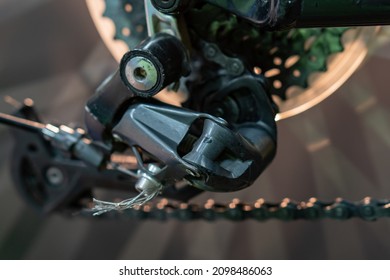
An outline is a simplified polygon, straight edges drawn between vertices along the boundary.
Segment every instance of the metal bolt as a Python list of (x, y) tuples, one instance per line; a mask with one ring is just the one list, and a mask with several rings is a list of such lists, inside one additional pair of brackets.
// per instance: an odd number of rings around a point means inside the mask
[(243, 68), (241, 63), (236, 61), (233, 61), (229, 66), (229, 72), (234, 75), (239, 75), (243, 72)]
[[(140, 192), (141, 192), (145, 191), (146, 195), (149, 195), (153, 193), (160, 188), (161, 183), (156, 180), (155, 178), (144, 172), (141, 172), (141, 177), (136, 183), (135, 188)], [(158, 166), (153, 164), (149, 164), (148, 167), (148, 171), (150, 171), (150, 173), (154, 175), (158, 174), (161, 170)]]
[(125, 70), (125, 74), (128, 81), (131, 86), (138, 90), (143, 91), (147, 91), (153, 88), (157, 84), (158, 80), (158, 72), (154, 64), (148, 59), (141, 56), (137, 56), (130, 59), (126, 65)]
[(59, 168), (55, 167), (51, 167), (47, 169), (46, 173), (46, 177), (49, 182), (50, 183), (54, 185), (60, 185), (64, 180), (64, 175), (62, 171)]
[(217, 51), (214, 46), (210, 45), (209, 44), (206, 48), (206, 49), (205, 53), (207, 58), (212, 58), (216, 56), (217, 55)]

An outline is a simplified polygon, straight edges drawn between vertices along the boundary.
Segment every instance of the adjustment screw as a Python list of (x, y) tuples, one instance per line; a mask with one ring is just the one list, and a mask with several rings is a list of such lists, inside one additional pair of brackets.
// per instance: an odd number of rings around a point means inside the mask
[(46, 177), (50, 184), (55, 185), (59, 185), (63, 183), (64, 179), (64, 175), (62, 171), (59, 168), (55, 167), (51, 167), (47, 169), (46, 173)]
[(130, 85), (136, 89), (142, 91), (147, 91), (153, 88), (157, 84), (158, 80), (158, 72), (154, 64), (147, 58), (140, 56), (135, 56), (129, 60), (125, 68), (125, 75)]

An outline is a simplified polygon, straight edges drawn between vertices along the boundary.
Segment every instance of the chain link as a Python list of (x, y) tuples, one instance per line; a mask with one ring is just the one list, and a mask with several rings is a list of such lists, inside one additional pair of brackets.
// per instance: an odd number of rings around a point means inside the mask
[(240, 202), (237, 198), (226, 204), (219, 204), (210, 199), (203, 205), (190, 204), (184, 203), (176, 203), (163, 199), (156, 203), (149, 203), (135, 208), (122, 211), (112, 211), (101, 215), (101, 217), (110, 218), (128, 218), (144, 220), (148, 219), (153, 220), (165, 221), (170, 219), (174, 219), (182, 221), (203, 220), (210, 221), (222, 220), (239, 221), (247, 220), (266, 221), (271, 219), (275, 219), (283, 221), (302, 220), (318, 220), (323, 219), (346, 220), (353, 218), (359, 218), (366, 221), (374, 221), (380, 218), (390, 217), (390, 200), (377, 200), (367, 197), (361, 201), (355, 202), (351, 202), (338, 198), (332, 202), (328, 203), (322, 202), (315, 198), (302, 202), (295, 202), (289, 199), (285, 199), (280, 203), (269, 203), (262, 199), (258, 199), (255, 203), (249, 204)]

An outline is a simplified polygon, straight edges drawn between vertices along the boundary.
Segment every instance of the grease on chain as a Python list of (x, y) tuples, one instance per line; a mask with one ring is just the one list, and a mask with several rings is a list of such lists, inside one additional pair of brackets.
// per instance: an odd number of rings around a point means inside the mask
[(266, 221), (271, 219), (275, 219), (283, 221), (302, 220), (318, 220), (323, 219), (346, 220), (353, 218), (358, 218), (368, 221), (374, 221), (380, 218), (390, 217), (390, 200), (377, 200), (370, 198), (366, 198), (361, 201), (355, 202), (349, 202), (339, 198), (332, 202), (326, 203), (313, 198), (308, 201), (302, 202), (295, 202), (285, 198), (281, 203), (267, 203), (264, 199), (260, 199), (251, 204), (243, 203), (236, 199), (226, 204), (218, 204), (214, 201), (210, 199), (204, 205), (200, 205), (183, 203), (176, 203), (163, 199), (156, 203), (149, 203), (145, 205), (122, 211), (112, 211), (101, 215), (101, 217), (110, 218), (128, 218), (145, 220), (146, 219), (165, 221), (171, 219), (176, 219), (182, 221), (201, 220), (212, 221), (224, 219), (234, 221), (252, 220), (261, 221)]

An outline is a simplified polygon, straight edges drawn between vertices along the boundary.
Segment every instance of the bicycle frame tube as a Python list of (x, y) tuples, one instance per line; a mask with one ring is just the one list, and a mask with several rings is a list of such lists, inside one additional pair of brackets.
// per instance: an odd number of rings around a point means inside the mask
[(304, 0), (302, 3), (302, 11), (297, 20), (296, 27), (320, 27), (343, 26), (356, 26), (379, 25), (386, 25), (390, 24), (390, 0)]
[(247, 20), (262, 28), (269, 29), (283, 29), (295, 27), (304, 28), (312, 27), (353, 26), (386, 25), (390, 25), (390, 0), (251, 0), (247, 1), (231, 0), (205, 0), (209, 3), (218, 6)]

